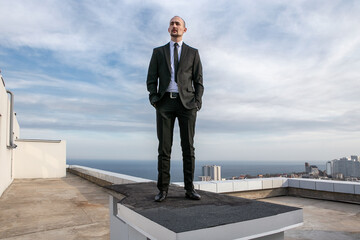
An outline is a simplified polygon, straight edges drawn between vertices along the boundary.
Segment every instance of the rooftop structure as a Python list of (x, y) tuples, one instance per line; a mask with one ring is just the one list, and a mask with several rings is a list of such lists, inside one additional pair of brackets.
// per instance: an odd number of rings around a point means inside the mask
[[(136, 230), (137, 237), (128, 239), (187, 240), (212, 240), (255, 239), (283, 239), (284, 230), (290, 229), (302, 225), (303, 218), (302, 213), (302, 209), (294, 207), (268, 203), (242, 198), (224, 195), (203, 191), (199, 191), (202, 197), (201, 201), (197, 201), (185, 200), (183, 188), (175, 185), (170, 186), (168, 196), (166, 200), (160, 204), (153, 201), (153, 193), (157, 191), (156, 182), (138, 183), (114, 185), (107, 186), (115, 193), (110, 193), (113, 197), (114, 206), (113, 210), (116, 217), (121, 220), (112, 222), (111, 233), (112, 239), (127, 239), (128, 231), (126, 229)], [(118, 228), (124, 231), (118, 232), (115, 237), (112, 231), (116, 232)], [(124, 197), (118, 198), (120, 193)]]
[(58, 178), (66, 176), (66, 142), (62, 140), (55, 140), (21, 139), (20, 136), (20, 128), (14, 110), (14, 94), (10, 91), (5, 89), (5, 82), (0, 73), (1, 82), (0, 83), (0, 198), (6, 188), (7, 189), (14, 179), (31, 178)]
[[(14, 240), (27, 239), (91, 239), (108, 240), (110, 235), (108, 194), (103, 188), (75, 175), (68, 173), (66, 178), (54, 179), (16, 179), (0, 199), (0, 239), (10, 239)], [(360, 223), (360, 209), (358, 204), (340, 202), (289, 196), (279, 196), (261, 199), (263, 201), (302, 208), (304, 213), (304, 225), (299, 227), (285, 231), (285, 240), (318, 239), (331, 239), (354, 240), (360, 238), (360, 231), (358, 227)], [(124, 182), (128, 176), (114, 173), (109, 179), (118, 176), (118, 181), (123, 178)], [(256, 198), (256, 191), (247, 191), (249, 197)], [(105, 176), (105, 171), (98, 170)], [(135, 180), (130, 177), (129, 182)], [(90, 179), (92, 175), (87, 175)], [(93, 181), (98, 178), (93, 177)]]

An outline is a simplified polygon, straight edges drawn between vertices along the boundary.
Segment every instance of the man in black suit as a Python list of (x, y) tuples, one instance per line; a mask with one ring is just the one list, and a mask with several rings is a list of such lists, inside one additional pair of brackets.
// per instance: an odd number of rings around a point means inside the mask
[(186, 191), (185, 196), (190, 199), (200, 200), (201, 196), (194, 190), (193, 182), (195, 163), (195, 156), (193, 144), (194, 140), (196, 116), (202, 105), (202, 97), (204, 89), (203, 85), (202, 66), (199, 55), (198, 50), (186, 45), (182, 40), (183, 34), (188, 30), (185, 26), (185, 21), (181, 18), (175, 15), (170, 21), (168, 31), (171, 37), (171, 41), (165, 45), (154, 49), (149, 66), (147, 78), (147, 88), (149, 92), (150, 103), (156, 108), (157, 134), (159, 142), (158, 151), (158, 177), (157, 186), (160, 192), (155, 197), (155, 201), (161, 202), (166, 198), (170, 181), (170, 164), (171, 150), (173, 139), (173, 132), (175, 119), (177, 118), (179, 123), (183, 161), (184, 182)]

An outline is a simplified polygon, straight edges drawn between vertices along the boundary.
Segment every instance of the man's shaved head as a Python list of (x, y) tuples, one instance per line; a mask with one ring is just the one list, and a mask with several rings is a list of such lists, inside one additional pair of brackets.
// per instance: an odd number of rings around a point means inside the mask
[(175, 18), (180, 18), (183, 22), (185, 28), (186, 26), (184, 19), (179, 16), (174, 16), (170, 21), (170, 23), (172, 19), (173, 20)]

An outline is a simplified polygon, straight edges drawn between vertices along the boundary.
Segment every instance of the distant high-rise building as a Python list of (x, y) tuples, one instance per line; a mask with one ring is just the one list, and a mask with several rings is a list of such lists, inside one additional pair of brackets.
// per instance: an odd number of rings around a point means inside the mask
[(348, 177), (360, 177), (360, 162), (358, 156), (352, 156), (349, 158), (344, 157), (342, 158), (333, 160), (327, 163), (327, 167), (329, 164), (331, 167), (331, 171), (327, 173), (333, 177), (340, 176), (341, 176), (345, 178)]
[(210, 177), (210, 180), (214, 180), (217, 181), (221, 180), (221, 166), (213, 165), (206, 165), (202, 167), (202, 175), (204, 175), (199, 177), (202, 179), (209, 179), (206, 177)]
[(306, 173), (310, 173), (310, 166), (308, 162), (305, 162), (305, 171)]
[(207, 166), (202, 166), (202, 176), (210, 176), (210, 166), (206, 165)]
[(332, 176), (333, 162), (334, 161), (328, 161), (326, 164), (326, 172), (328, 176)]

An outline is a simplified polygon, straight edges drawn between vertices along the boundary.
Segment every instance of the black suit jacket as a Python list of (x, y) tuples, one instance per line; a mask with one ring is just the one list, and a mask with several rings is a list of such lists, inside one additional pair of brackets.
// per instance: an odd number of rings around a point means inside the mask
[[(202, 66), (198, 50), (183, 43), (177, 75), (177, 82), (180, 98), (185, 108), (190, 109), (196, 108), (200, 109), (202, 104), (202, 97), (204, 90), (203, 83)], [(156, 104), (164, 95), (169, 85), (171, 78), (170, 47), (170, 43), (154, 49), (149, 66), (147, 78), (147, 88), (149, 92), (149, 100), (152, 105)]]

